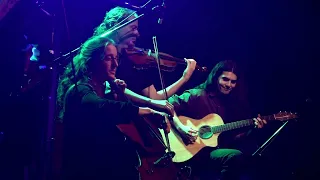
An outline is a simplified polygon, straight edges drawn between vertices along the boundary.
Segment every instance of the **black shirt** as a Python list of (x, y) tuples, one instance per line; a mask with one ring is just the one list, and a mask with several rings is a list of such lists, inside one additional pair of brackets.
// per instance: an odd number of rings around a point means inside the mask
[(136, 152), (129, 139), (125, 137), (123, 133), (115, 125), (129, 123), (132, 119), (138, 115), (138, 108), (130, 103), (116, 101), (100, 98), (89, 85), (81, 84), (77, 88), (71, 87), (66, 95), (65, 103), (64, 128), (64, 134), (63, 173), (65, 179), (108, 179), (112, 173), (117, 174), (116, 171), (120, 172), (124, 170), (130, 171), (134, 171), (137, 159)]
[(174, 105), (175, 110), (178, 116), (179, 115), (187, 116), (194, 119), (200, 119), (204, 117), (209, 114), (214, 113), (219, 115), (223, 119), (225, 124), (226, 123), (241, 120), (248, 118), (250, 118), (250, 110), (247, 104), (239, 102), (224, 95), (219, 95), (215, 93), (209, 93), (202, 89), (191, 89), (185, 91), (182, 95), (178, 96), (179, 95), (174, 95), (167, 100)]
[(142, 95), (142, 90), (152, 85), (156, 78), (157, 69), (153, 68), (145, 69), (141, 69), (137, 70), (135, 67), (134, 63), (128, 59), (125, 55), (120, 55), (120, 62), (119, 67), (118, 67), (116, 76), (117, 78), (125, 81), (127, 85), (128, 89), (138, 94)]

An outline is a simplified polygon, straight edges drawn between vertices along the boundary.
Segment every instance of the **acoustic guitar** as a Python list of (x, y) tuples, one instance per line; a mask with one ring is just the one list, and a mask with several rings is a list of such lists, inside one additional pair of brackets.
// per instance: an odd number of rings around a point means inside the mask
[[(172, 161), (177, 163), (184, 162), (190, 159), (196, 155), (199, 151), (205, 147), (218, 147), (218, 138), (220, 133), (231, 130), (248, 126), (254, 125), (254, 120), (250, 119), (242, 120), (225, 124), (224, 123), (221, 117), (217, 114), (211, 113), (213, 114), (209, 114), (203, 118), (198, 120), (183, 116), (179, 116), (179, 119), (184, 125), (189, 126), (198, 131), (198, 136), (194, 144), (185, 144), (183, 140), (179, 135), (179, 134), (175, 129), (171, 128), (170, 132), (168, 135), (170, 142), (171, 150), (176, 153)], [(274, 120), (283, 121), (299, 118), (296, 114), (284, 112), (278, 112), (280, 113), (261, 117), (268, 121)], [(165, 137), (163, 131), (160, 131), (164, 139)]]

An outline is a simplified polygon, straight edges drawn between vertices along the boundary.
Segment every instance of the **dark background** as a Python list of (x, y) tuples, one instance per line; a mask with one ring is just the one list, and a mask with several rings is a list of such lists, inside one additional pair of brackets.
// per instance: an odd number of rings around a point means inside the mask
[[(249, 100), (255, 114), (269, 114), (284, 110), (297, 112), (302, 116), (298, 122), (290, 122), (276, 139), (263, 154), (261, 168), (266, 170), (264, 175), (273, 179), (281, 178), (312, 179), (310, 174), (316, 174), (315, 168), (317, 163), (317, 120), (316, 107), (317, 99), (316, 94), (318, 82), (317, 76), (319, 52), (318, 19), (316, 18), (315, 1), (300, 1), (278, 0), (261, 1), (247, 0), (239, 1), (233, 0), (214, 0), (210, 1), (200, 0), (167, 0), (163, 25), (157, 25), (157, 16), (148, 16), (141, 19), (139, 29), (141, 36), (138, 42), (137, 47), (152, 48), (152, 36), (157, 35), (159, 51), (179, 57), (195, 58), (200, 65), (207, 66), (210, 70), (219, 60), (232, 59), (239, 63), (245, 72), (245, 79), (248, 89)], [(39, 143), (44, 137), (47, 119), (48, 89), (51, 79), (45, 76), (42, 84), (29, 92), (24, 94), (18, 93), (19, 85), (21, 81), (23, 64), (23, 55), (20, 51), (29, 43), (37, 43), (45, 51), (54, 48), (57, 57), (77, 47), (93, 34), (93, 29), (102, 21), (106, 11), (115, 6), (109, 1), (92, 0), (88, 1), (44, 1), (41, 7), (51, 14), (56, 14), (55, 18), (45, 15), (38, 5), (33, 0), (21, 0), (7, 15), (0, 23), (1, 53), (0, 69), (1, 75), (1, 109), (3, 110), (0, 129), (5, 135), (2, 141), (2, 152), (1, 157), (7, 157), (2, 165), (12, 167), (20, 163), (29, 164), (35, 156), (41, 162), (41, 151), (43, 144)], [(197, 85), (205, 80), (207, 73), (195, 72), (191, 79), (179, 92)], [(185, 66), (178, 66), (175, 72), (163, 74), (166, 86), (177, 80), (182, 74)], [(258, 138), (261, 143), (275, 131), (281, 124), (276, 122), (266, 128), (262, 136)], [(53, 26), (55, 30), (54, 42), (50, 41)], [(129, 2), (140, 5), (146, 1), (137, 0)], [(41, 62), (51, 61), (44, 54)], [(63, 9), (66, 13), (66, 22), (64, 18)], [(24, 35), (28, 35), (28, 40), (24, 40)], [(159, 82), (155, 82), (156, 86), (160, 88)]]

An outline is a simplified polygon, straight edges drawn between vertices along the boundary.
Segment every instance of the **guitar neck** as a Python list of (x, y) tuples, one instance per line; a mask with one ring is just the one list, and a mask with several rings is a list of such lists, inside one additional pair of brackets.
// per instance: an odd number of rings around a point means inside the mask
[[(214, 126), (212, 127), (212, 131), (215, 135), (215, 133), (220, 133), (226, 131), (232, 130), (240, 128), (254, 125), (254, 120), (252, 119), (245, 119), (247, 120), (242, 120), (225, 124), (224, 125)], [(272, 120), (276, 120), (275, 119), (274, 115), (271, 115), (267, 116), (262, 116), (261, 118), (268, 121)]]

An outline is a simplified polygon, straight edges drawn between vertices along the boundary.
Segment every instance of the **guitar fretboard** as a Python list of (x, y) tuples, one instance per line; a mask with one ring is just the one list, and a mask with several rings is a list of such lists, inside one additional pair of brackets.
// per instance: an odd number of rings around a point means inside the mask
[[(216, 133), (220, 133), (226, 131), (227, 131), (244, 127), (254, 125), (254, 120), (252, 119), (245, 119), (247, 120), (242, 120), (225, 124), (224, 125), (214, 126), (211, 129), (214, 134)], [(271, 115), (267, 116), (262, 116), (261, 118), (268, 121), (272, 120), (276, 120), (275, 119), (274, 115)]]

